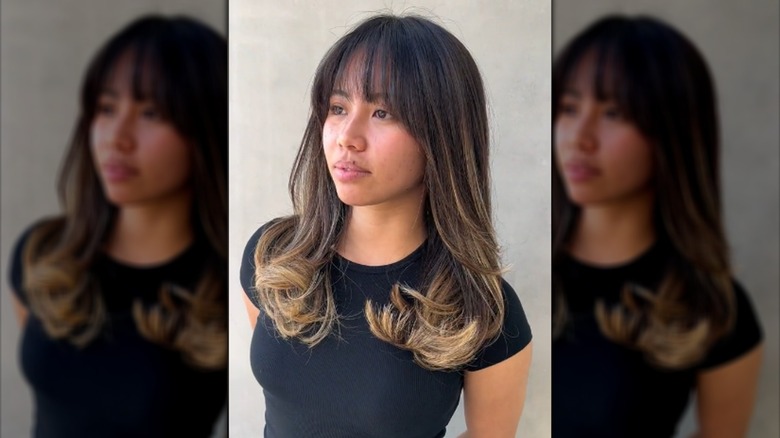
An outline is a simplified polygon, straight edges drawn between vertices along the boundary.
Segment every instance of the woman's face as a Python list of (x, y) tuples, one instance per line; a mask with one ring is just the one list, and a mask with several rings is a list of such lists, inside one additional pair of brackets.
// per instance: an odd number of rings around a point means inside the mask
[(91, 125), (91, 143), (93, 159), (107, 199), (116, 206), (147, 205), (168, 202), (180, 196), (188, 196), (190, 191), (190, 146), (169, 120), (162, 118), (154, 102), (150, 100), (135, 100), (132, 90), (132, 58), (124, 55), (117, 63), (98, 99), (97, 110)]
[(328, 167), (340, 200), (349, 206), (375, 206), (380, 205), (393, 208), (406, 205), (419, 207), (424, 194), (423, 180), (425, 161), (421, 147), (405, 128), (398, 117), (387, 110), (381, 99), (374, 103), (365, 101), (359, 93), (346, 90), (335, 89), (330, 97), (328, 114), (323, 127), (323, 146)]
[(554, 126), (556, 163), (571, 201), (582, 207), (619, 203), (646, 196), (652, 192), (653, 162), (651, 144), (634, 123), (626, 118), (612, 99), (599, 100), (593, 88), (594, 63), (586, 57), (572, 75), (572, 79), (563, 92)]

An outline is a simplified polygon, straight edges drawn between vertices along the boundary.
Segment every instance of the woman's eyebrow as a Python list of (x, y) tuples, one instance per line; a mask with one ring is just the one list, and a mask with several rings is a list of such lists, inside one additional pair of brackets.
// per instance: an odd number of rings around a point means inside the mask
[[(389, 94), (385, 92), (377, 92), (375, 93), (370, 93), (367, 97), (366, 101), (370, 103), (384, 102), (388, 102)], [(352, 94), (340, 88), (336, 88), (331, 91), (331, 96), (338, 96), (346, 98), (347, 100), (352, 101)]]
[(384, 92), (378, 92), (374, 93), (370, 93), (368, 96), (368, 102), (373, 103), (385, 103), (389, 101), (389, 97), (388, 93)]
[(338, 89), (338, 88), (332, 90), (331, 96), (337, 96), (345, 98), (350, 101), (351, 101), (351, 94), (345, 91), (346, 90)]

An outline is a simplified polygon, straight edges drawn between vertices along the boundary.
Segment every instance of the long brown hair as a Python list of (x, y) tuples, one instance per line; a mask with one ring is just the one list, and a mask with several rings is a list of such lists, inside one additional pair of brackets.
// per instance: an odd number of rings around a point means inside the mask
[[(500, 279), (501, 269), (491, 213), (489, 158), (489, 130), (485, 95), (479, 70), (467, 49), (448, 31), (422, 17), (378, 15), (363, 22), (333, 45), (319, 65), (312, 88), (310, 117), (288, 182), (295, 214), (271, 223), (260, 239), (255, 254), (258, 301), (283, 338), (297, 338), (312, 347), (325, 338), (338, 324), (329, 267), (343, 231), (348, 207), (339, 200), (322, 152), (322, 131), (333, 89), (349, 80), (368, 102), (378, 89), (387, 95), (387, 105), (422, 148), (426, 162), (423, 180), (426, 188), (425, 213), (427, 232), (424, 277), (418, 289), (396, 283), (390, 292), (390, 303), (379, 308), (367, 301), (365, 311), (372, 333), (378, 338), (412, 352), (418, 364), (429, 369), (453, 369), (471, 362), (484, 344), (499, 334), (505, 314)], [(351, 68), (355, 62), (362, 68)]]
[(106, 198), (94, 166), (90, 144), (90, 130), (101, 91), (122, 56), (131, 55), (133, 64), (132, 87), (134, 97), (152, 99), (162, 114), (193, 147), (191, 181), (194, 197), (191, 216), (195, 237), (206, 249), (205, 269), (193, 291), (185, 291), (173, 284), (163, 284), (157, 304), (148, 306), (135, 302), (133, 312), (139, 331), (148, 339), (181, 351), (186, 360), (205, 368), (224, 368), (227, 358), (226, 311), (227, 229), (227, 48), (224, 38), (203, 24), (185, 17), (169, 18), (150, 16), (135, 20), (108, 41), (91, 62), (82, 85), (80, 114), (59, 175), (58, 191), (64, 215), (43, 223), (33, 230), (23, 252), (23, 286), (29, 298), (31, 309), (40, 319), (48, 335), (56, 339), (66, 339), (78, 346), (86, 345), (98, 336), (107, 317), (98, 284), (90, 272), (113, 225), (117, 210)]
[[(613, 340), (643, 351), (651, 362), (671, 369), (694, 364), (733, 323), (735, 309), (727, 245), (723, 229), (719, 177), (719, 138), (716, 100), (712, 80), (704, 59), (687, 39), (671, 27), (653, 18), (631, 18), (612, 16), (598, 21), (574, 38), (556, 59), (553, 68), (553, 121), (557, 116), (563, 92), (583, 59), (594, 54), (596, 73), (592, 89), (599, 99), (613, 98), (622, 112), (652, 143), (655, 173), (653, 179), (655, 198), (653, 217), (657, 235), (670, 243), (671, 253), (661, 285), (652, 293), (633, 285), (626, 285), (619, 305), (610, 308), (603, 302), (598, 302), (595, 311), (602, 332)], [(580, 215), (580, 207), (568, 199), (559, 170), (553, 165), (553, 274), (554, 278), (553, 321), (554, 336), (561, 336), (567, 324), (567, 307), (558, 274), (569, 240)]]

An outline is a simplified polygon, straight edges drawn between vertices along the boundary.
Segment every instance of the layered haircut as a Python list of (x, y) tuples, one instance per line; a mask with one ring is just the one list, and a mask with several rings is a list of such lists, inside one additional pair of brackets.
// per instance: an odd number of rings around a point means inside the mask
[(425, 156), (424, 184), (426, 191), (424, 211), (427, 231), (422, 282), (418, 288), (396, 283), (390, 292), (390, 303), (381, 307), (367, 301), (365, 311), (372, 333), (382, 340), (412, 352), (417, 363), (428, 369), (457, 369), (473, 360), (480, 348), (499, 334), (505, 312), (500, 278), (501, 270), (491, 212), (489, 158), (489, 130), (485, 95), (479, 70), (468, 51), (450, 32), (422, 17), (379, 15), (364, 21), (333, 45), (319, 65), (311, 91), (311, 113), (288, 183), (295, 214), (270, 223), (260, 239), (255, 253), (257, 294), (263, 310), (284, 338), (296, 338), (313, 347), (339, 327), (329, 268), (350, 208), (339, 200), (322, 150), (322, 132), (333, 90), (352, 90), (368, 103), (383, 95), (382, 103), (402, 124), (420, 146)]
[[(735, 307), (727, 245), (722, 224), (719, 173), (719, 138), (716, 100), (711, 77), (703, 57), (687, 39), (668, 25), (649, 17), (609, 16), (596, 22), (576, 36), (555, 60), (553, 68), (553, 120), (557, 117), (565, 89), (573, 80), (583, 62), (595, 62), (592, 89), (598, 100), (614, 101), (629, 122), (634, 124), (652, 145), (654, 170), (652, 181), (655, 196), (653, 218), (658, 238), (670, 242), (671, 254), (658, 290), (650, 291), (633, 284), (625, 285), (619, 305), (611, 306), (599, 301), (594, 310), (602, 332), (610, 339), (642, 351), (650, 361), (663, 367), (678, 368), (689, 366), (702, 358), (713, 342), (729, 330), (734, 321)], [(567, 308), (558, 272), (581, 211), (567, 196), (559, 169), (553, 166), (553, 270), (555, 281), (553, 308), (553, 336), (562, 336), (567, 325)]]
[(206, 258), (203, 272), (193, 290), (186, 290), (175, 284), (164, 284), (159, 293), (159, 300), (150, 306), (135, 301), (133, 312), (139, 331), (150, 340), (180, 351), (185, 359), (197, 366), (209, 369), (224, 368), (227, 360), (226, 309), (227, 233), (227, 47), (224, 38), (205, 25), (190, 18), (147, 16), (134, 21), (114, 36), (103, 46), (89, 65), (81, 90), (80, 114), (59, 175), (58, 191), (64, 215), (44, 222), (33, 230), (23, 252), (24, 286), (33, 312), (40, 318), (48, 335), (56, 339), (67, 339), (77, 346), (87, 345), (100, 334), (107, 317), (99, 285), (90, 272), (112, 228), (118, 209), (106, 199), (95, 167), (90, 146), (90, 129), (98, 110), (98, 100), (123, 57), (129, 57), (132, 70), (131, 89), (135, 100), (151, 100), (162, 115), (191, 146), (191, 188), (194, 194), (190, 219), (197, 244), (205, 248)]

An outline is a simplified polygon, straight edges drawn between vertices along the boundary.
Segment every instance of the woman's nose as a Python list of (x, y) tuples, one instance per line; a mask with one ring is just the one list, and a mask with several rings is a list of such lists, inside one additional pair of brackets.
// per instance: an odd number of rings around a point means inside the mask
[(130, 152), (135, 146), (134, 130), (135, 122), (135, 117), (130, 111), (124, 110), (122, 111), (117, 111), (114, 116), (110, 119), (110, 123), (107, 127), (107, 141), (112, 147), (124, 152)]
[(339, 147), (344, 148), (352, 149), (359, 152), (365, 150), (366, 146), (366, 122), (355, 116), (347, 116), (342, 125), (337, 140)]
[(573, 125), (572, 140), (577, 148), (586, 152), (592, 152), (598, 147), (597, 130), (597, 117), (593, 112), (587, 111), (581, 113)]

